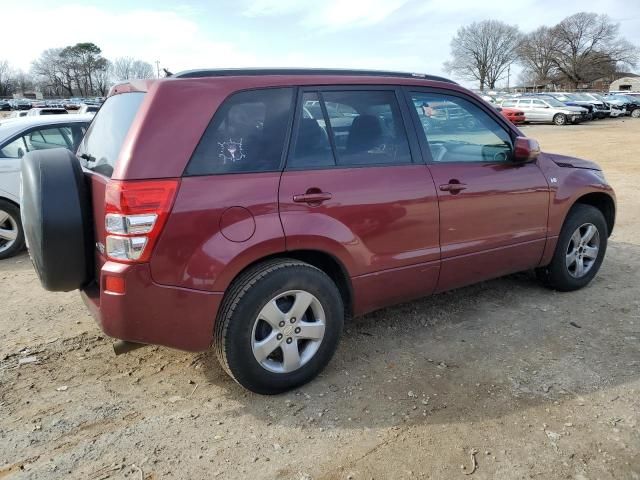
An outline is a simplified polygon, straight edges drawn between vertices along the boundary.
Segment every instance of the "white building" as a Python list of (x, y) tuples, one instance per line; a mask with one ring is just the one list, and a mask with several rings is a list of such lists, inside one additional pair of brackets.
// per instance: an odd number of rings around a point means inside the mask
[(616, 80), (610, 84), (609, 91), (625, 91), (640, 92), (640, 77), (623, 77), (617, 80)]

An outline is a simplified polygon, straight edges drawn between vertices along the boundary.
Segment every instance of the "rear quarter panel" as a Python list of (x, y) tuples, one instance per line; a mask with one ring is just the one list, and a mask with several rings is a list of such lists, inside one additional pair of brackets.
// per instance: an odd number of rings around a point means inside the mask
[(172, 211), (156, 246), (151, 261), (151, 276), (156, 283), (209, 291), (223, 292), (235, 275), (248, 265), (271, 254), (285, 250), (285, 239), (278, 212), (277, 196), (280, 172), (268, 173), (217, 175), (183, 178)]

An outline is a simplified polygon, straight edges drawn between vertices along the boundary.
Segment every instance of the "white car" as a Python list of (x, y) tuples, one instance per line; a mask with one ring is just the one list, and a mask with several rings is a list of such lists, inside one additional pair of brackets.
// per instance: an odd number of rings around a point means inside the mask
[(52, 115), (18, 118), (0, 124), (0, 259), (7, 258), (15, 254), (24, 247), (24, 235), (21, 224), (19, 198), (21, 159), (28, 151), (63, 147), (74, 151), (82, 139), (94, 115)]
[(44, 107), (40, 108), (33, 108), (29, 110), (26, 116), (32, 116), (51, 115), (68, 114), (67, 110), (63, 108), (59, 107)]
[(82, 103), (78, 111), (78, 114), (84, 114), (88, 113), (93, 114), (97, 113), (100, 107), (99, 105), (91, 104), (86, 104)]

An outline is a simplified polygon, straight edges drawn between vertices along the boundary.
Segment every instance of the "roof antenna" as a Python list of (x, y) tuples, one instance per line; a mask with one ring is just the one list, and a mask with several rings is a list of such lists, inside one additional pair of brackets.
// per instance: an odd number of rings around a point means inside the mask
[(168, 70), (169, 69), (163, 68), (164, 74), (165, 72), (165, 77), (169, 77), (173, 76), (173, 73)]

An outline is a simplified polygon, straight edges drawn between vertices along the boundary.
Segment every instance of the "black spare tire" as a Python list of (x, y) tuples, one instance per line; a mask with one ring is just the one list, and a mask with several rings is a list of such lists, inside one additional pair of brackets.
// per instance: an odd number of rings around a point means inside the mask
[(93, 268), (93, 236), (90, 195), (80, 163), (76, 156), (67, 149), (58, 148), (28, 152), (22, 160), (21, 215), (28, 249), (36, 271), (44, 288), (51, 291), (70, 291), (82, 287), (91, 280)]

